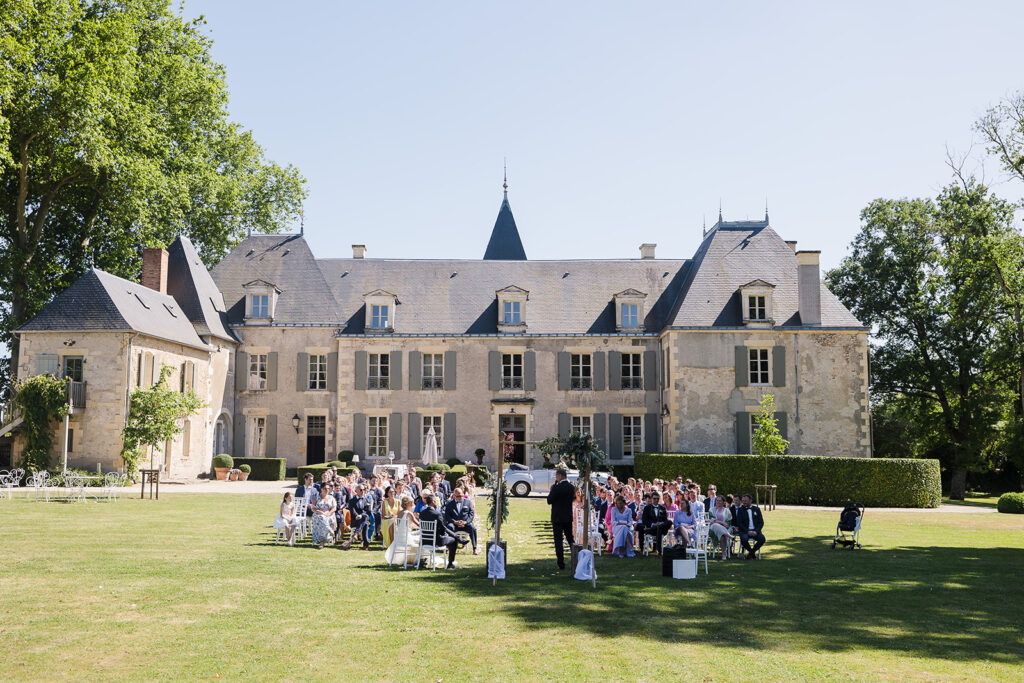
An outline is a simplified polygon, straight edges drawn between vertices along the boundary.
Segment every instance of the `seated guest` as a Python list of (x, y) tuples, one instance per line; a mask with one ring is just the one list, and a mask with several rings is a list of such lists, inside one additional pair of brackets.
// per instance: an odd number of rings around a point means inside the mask
[(447, 546), (448, 552), (447, 568), (456, 568), (455, 557), (459, 543), (456, 536), (456, 529), (446, 522), (444, 515), (438, 511), (439, 501), (433, 494), (428, 494), (427, 505), (420, 513), (420, 522), (436, 522), (434, 538), (435, 538), (435, 547)]
[(374, 520), (372, 506), (372, 500), (367, 494), (365, 485), (358, 484), (354, 495), (349, 502), (349, 506), (353, 536), (361, 539), (363, 551), (368, 549), (374, 534)]
[(669, 517), (670, 517), (680, 508), (676, 500), (676, 495), (669, 488), (662, 496), (663, 504)]
[(421, 485), (419, 478), (415, 476), (412, 472), (408, 472), (405, 478), (406, 486), (408, 487), (410, 498), (415, 502), (420, 496)]
[(433, 492), (429, 483), (424, 485), (420, 494), (419, 498), (414, 507), (415, 514), (421, 513), (424, 508), (429, 506), (427, 501), (429, 497)]
[[(656, 493), (650, 497), (650, 503), (644, 507), (641, 525), (641, 537), (647, 534), (655, 537), (655, 551), (660, 554), (662, 547), (662, 539), (669, 527), (669, 522), (666, 509), (660, 502), (660, 496)], [(669, 500), (669, 494), (666, 493), (664, 500)]]
[(313, 515), (312, 536), (312, 543), (321, 549), (325, 543), (331, 540), (336, 527), (335, 514), (336, 503), (330, 492), (330, 484), (322, 484), (319, 497), (312, 506)]
[(477, 545), (477, 530), (474, 524), (475, 512), (473, 505), (465, 496), (462, 487), (456, 487), (452, 499), (444, 507), (443, 512), (446, 522), (457, 531), (463, 531), (469, 534), (474, 556), (480, 552)]
[(295, 514), (295, 508), (292, 494), (286, 491), (279, 509), (279, 513), (274, 521), (274, 529), (284, 529), (288, 546), (294, 546), (294, 534), (299, 522)]
[[(297, 506), (306, 507), (318, 498), (319, 484), (314, 484), (314, 477), (312, 473), (308, 472), (304, 475), (304, 483), (298, 486), (295, 493), (295, 499)], [(303, 514), (307, 511), (297, 508), (297, 513)]]
[(348, 502), (350, 498), (349, 491), (342, 483), (345, 480), (337, 479), (331, 486), (331, 493), (336, 503), (335, 511), (336, 527), (335, 539), (340, 539), (346, 537), (350, 531), (350, 513), (348, 507)]
[[(762, 532), (764, 522), (760, 507), (751, 504), (753, 498), (748, 494), (743, 494), (742, 499), (742, 505), (734, 521), (737, 527), (742, 548), (747, 552), (747, 560), (757, 559), (756, 554), (766, 540)], [(755, 542), (754, 546), (749, 545), (751, 540)]]
[(728, 559), (732, 540), (731, 530), (732, 528), (732, 516), (726, 504), (726, 499), (720, 496), (715, 497), (716, 506), (712, 514), (712, 521), (709, 532), (715, 536), (719, 543), (722, 560)]
[(673, 518), (674, 532), (677, 539), (683, 546), (693, 546), (694, 540), (696, 525), (696, 521), (691, 511), (690, 504), (687, 498), (683, 498), (679, 510), (675, 512)]
[(708, 484), (707, 495), (704, 501), (705, 507), (709, 513), (713, 512), (717, 506), (716, 503), (717, 497), (717, 487), (713, 484)]
[(698, 498), (696, 490), (692, 489), (688, 493), (688, 500), (690, 504), (691, 512), (695, 520), (699, 522), (705, 521), (707, 515), (704, 504)]
[(612, 552), (620, 557), (634, 557), (633, 542), (633, 534), (634, 520), (632, 512), (626, 505), (624, 497), (620, 495), (615, 498), (615, 505), (610, 508), (610, 521), (613, 541)]
[(385, 547), (390, 546), (394, 539), (394, 527), (400, 508), (395, 489), (390, 486), (386, 488), (381, 510), (382, 524), (382, 541)]
[(450, 483), (439, 473), (435, 473), (432, 478), (433, 488), (440, 500), (440, 504), (444, 505), (452, 495), (452, 488)]

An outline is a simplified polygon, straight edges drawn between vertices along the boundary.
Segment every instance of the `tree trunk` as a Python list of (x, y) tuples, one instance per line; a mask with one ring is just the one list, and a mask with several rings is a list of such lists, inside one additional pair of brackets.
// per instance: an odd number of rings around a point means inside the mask
[(951, 480), (949, 499), (956, 500), (964, 500), (965, 496), (967, 470), (963, 467), (958, 467), (953, 470)]

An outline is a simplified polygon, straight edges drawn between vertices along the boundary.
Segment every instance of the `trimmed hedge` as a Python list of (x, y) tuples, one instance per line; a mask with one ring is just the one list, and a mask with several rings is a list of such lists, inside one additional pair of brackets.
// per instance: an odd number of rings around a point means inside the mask
[[(777, 485), (777, 502), (785, 504), (840, 505), (856, 502), (875, 507), (938, 507), (941, 501), (940, 469), (938, 459), (856, 458), (817, 456), (783, 455), (768, 457), (768, 482)], [(720, 493), (754, 493), (754, 485), (763, 483), (765, 468), (763, 456), (752, 455), (641, 454), (634, 459), (636, 476), (644, 479), (686, 477), (705, 485), (715, 483)]]
[(423, 469), (419, 468), (415, 468), (414, 472), (417, 478), (420, 479), (421, 483), (425, 483), (429, 482), (435, 472), (434, 470)]
[(444, 478), (454, 487), (458, 479), (459, 479), (467, 475), (467, 469), (465, 465), (460, 464), (458, 465), (452, 466), (449, 472), (445, 473)]
[(280, 481), (285, 479), (286, 466), (286, 462), (284, 458), (233, 458), (234, 468), (241, 468), (242, 465), (248, 465), (251, 469), (249, 480), (272, 481)]
[(218, 454), (213, 457), (211, 463), (211, 472), (213, 468), (230, 468), (234, 467), (234, 460), (230, 454)]
[(997, 505), (997, 509), (999, 513), (1020, 514), (1024, 514), (1024, 493), (1017, 493), (1009, 492), (1003, 494), (998, 500)]
[(451, 470), (451, 466), (447, 464), (443, 463), (433, 463), (428, 465), (426, 469), (439, 472), (446, 473)]

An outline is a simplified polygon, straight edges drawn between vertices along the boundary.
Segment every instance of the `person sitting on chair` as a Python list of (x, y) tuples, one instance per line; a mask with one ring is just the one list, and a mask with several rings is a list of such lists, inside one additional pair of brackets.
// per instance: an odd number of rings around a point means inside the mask
[(446, 521), (458, 531), (463, 531), (469, 534), (474, 556), (480, 552), (477, 545), (477, 530), (474, 524), (475, 511), (471, 502), (464, 495), (464, 490), (460, 487), (455, 488), (452, 499), (444, 507), (443, 511)]
[(436, 547), (446, 546), (448, 550), (448, 559), (446, 567), (450, 569), (456, 567), (455, 556), (459, 544), (456, 534), (456, 529), (445, 521), (445, 516), (438, 510), (439, 503), (437, 497), (432, 494), (427, 494), (427, 505), (420, 513), (420, 522), (436, 522), (434, 538)]
[[(738, 530), (741, 544), (747, 555), (748, 560), (757, 559), (757, 553), (766, 540), (762, 532), (764, 522), (760, 507), (751, 504), (752, 498), (749, 494), (742, 494), (742, 505), (734, 521)], [(751, 547), (750, 542), (751, 538), (756, 543)]]
[(678, 542), (685, 546), (693, 546), (695, 539), (696, 521), (691, 511), (690, 504), (688, 499), (685, 495), (680, 502), (680, 508), (674, 514), (673, 518), (674, 532)]
[(363, 550), (367, 550), (373, 537), (374, 523), (372, 501), (366, 494), (366, 487), (360, 483), (356, 488), (354, 496), (349, 500), (349, 507), (353, 536), (358, 536), (362, 541)]
[[(651, 534), (655, 539), (655, 551), (660, 555), (663, 537), (670, 527), (666, 507), (659, 502), (660, 496), (655, 492), (651, 497), (651, 502), (644, 507), (641, 523), (640, 537)], [(665, 494), (665, 501), (670, 503), (670, 494)]]
[(438, 497), (441, 505), (445, 505), (452, 495), (452, 491), (451, 484), (445, 479), (441, 473), (435, 473), (432, 477), (431, 482)]

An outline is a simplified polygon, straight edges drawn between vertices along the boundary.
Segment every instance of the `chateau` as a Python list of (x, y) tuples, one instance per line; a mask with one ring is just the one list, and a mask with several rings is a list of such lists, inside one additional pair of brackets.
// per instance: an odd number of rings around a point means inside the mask
[[(289, 467), (335, 459), (342, 449), (360, 454), (361, 463), (420, 460), (427, 430), (436, 432), (442, 458), (470, 459), (477, 448), (486, 449), (485, 463), (494, 465), (502, 434), (513, 434), (515, 460), (536, 466), (542, 459), (531, 443), (578, 429), (592, 433), (614, 464), (630, 464), (636, 452), (662, 450), (701, 453), (750, 453), (753, 414), (766, 391), (775, 395), (780, 428), (794, 453), (870, 457), (867, 330), (820, 281), (819, 252), (800, 250), (780, 237), (767, 221), (717, 221), (690, 259), (657, 259), (655, 244), (641, 244), (639, 257), (607, 260), (528, 260), (506, 194), (481, 260), (400, 260), (367, 258), (364, 245), (354, 245), (351, 258), (316, 258), (302, 235), (254, 235), (245, 239), (208, 273), (187, 237), (180, 237), (167, 249), (144, 249), (141, 284), (91, 269), (19, 330), (18, 378), (49, 372), (67, 379), (72, 412), (55, 440), (54, 461), (89, 468), (119, 469), (120, 435), (132, 389), (156, 382), (164, 365), (172, 368), (171, 385), (195, 389), (207, 406), (184, 422), (184, 432), (155, 456), (170, 477), (190, 477), (208, 471), (213, 453), (286, 458)], [(19, 459), (18, 417), (8, 412), (0, 425), (0, 438), (9, 439), (8, 458)]]

